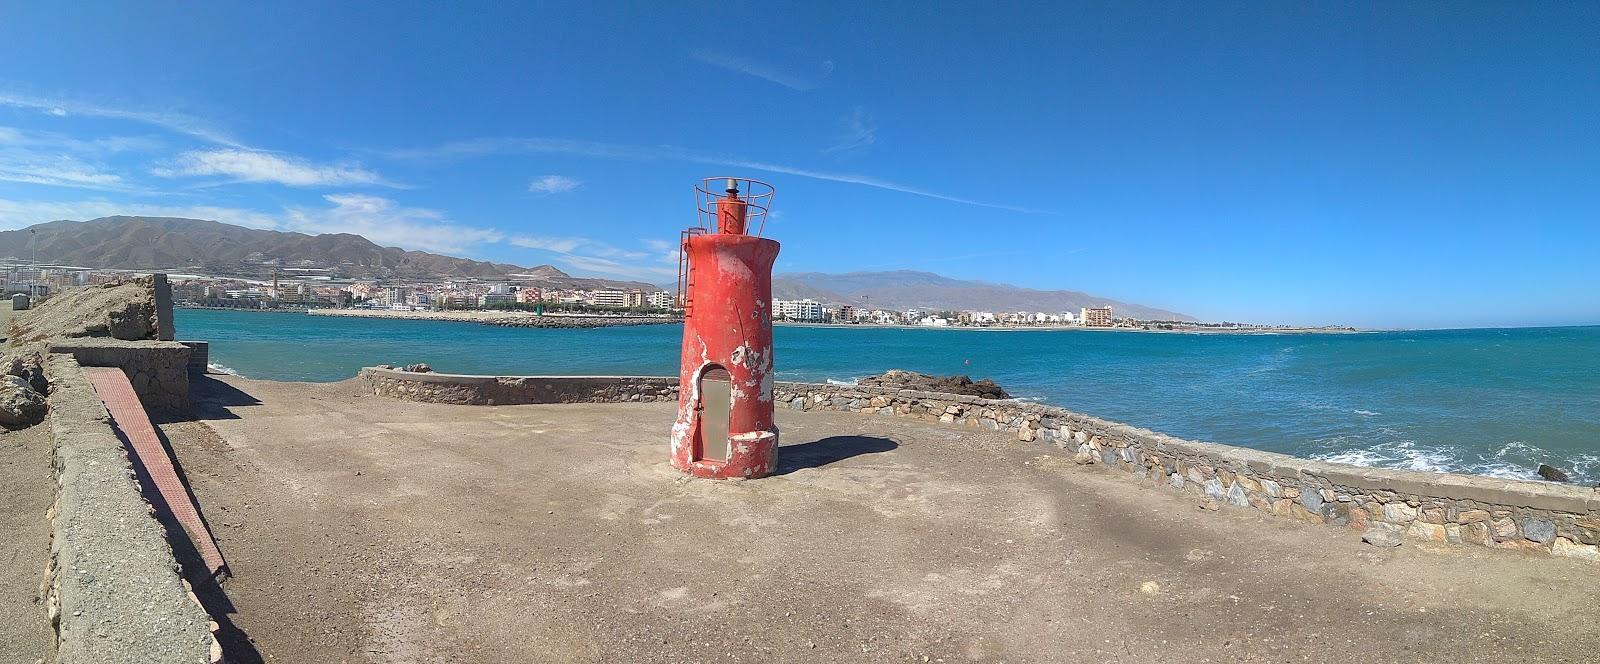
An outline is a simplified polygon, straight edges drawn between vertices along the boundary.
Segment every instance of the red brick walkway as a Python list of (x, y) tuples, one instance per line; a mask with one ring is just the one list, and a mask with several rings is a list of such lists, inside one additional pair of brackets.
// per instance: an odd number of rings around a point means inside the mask
[(191, 500), (143, 406), (123, 371), (114, 367), (85, 367), (85, 371), (99, 396), (105, 404), (128, 447), (131, 459), (154, 484), (171, 515), (184, 527), (211, 574), (215, 575), (225, 567), (225, 563), (209, 531)]

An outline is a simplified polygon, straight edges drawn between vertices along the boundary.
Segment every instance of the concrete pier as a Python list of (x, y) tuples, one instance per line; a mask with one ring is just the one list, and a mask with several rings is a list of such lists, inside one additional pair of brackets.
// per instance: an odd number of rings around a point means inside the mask
[(1194, 496), (1140, 489), (1115, 470), (1073, 464), (1069, 452), (1018, 441), (1016, 435), (853, 413), (779, 410), (785, 442), (775, 477), (731, 483), (684, 479), (663, 461), (661, 431), (675, 413), (670, 401), (488, 407), (404, 402), (364, 393), (361, 383), (293, 384), (214, 376), (195, 382), (197, 420), (163, 426), (237, 576), (225, 585), (234, 611), (219, 636), (226, 648), (255, 652), (270, 661), (734, 661), (929, 662), (1232, 661), (1581, 661), (1600, 648), (1600, 607), (1586, 589), (1600, 586), (1600, 568), (1582, 560), (1418, 541), (1387, 550), (1365, 544), (1347, 529), (1315, 527), (1248, 509), (1196, 510)]

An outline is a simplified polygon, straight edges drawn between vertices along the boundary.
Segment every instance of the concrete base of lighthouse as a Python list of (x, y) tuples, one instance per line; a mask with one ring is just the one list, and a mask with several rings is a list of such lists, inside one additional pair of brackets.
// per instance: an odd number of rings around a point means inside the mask
[(700, 478), (713, 479), (754, 479), (767, 476), (776, 470), (778, 435), (776, 431), (760, 431), (735, 434), (728, 438), (729, 457), (725, 460), (695, 459), (690, 456), (673, 455), (673, 466), (679, 470)]

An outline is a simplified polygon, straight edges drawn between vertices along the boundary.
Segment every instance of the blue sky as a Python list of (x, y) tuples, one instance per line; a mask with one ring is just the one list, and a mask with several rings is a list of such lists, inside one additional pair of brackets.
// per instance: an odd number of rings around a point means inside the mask
[(528, 265), (551, 263), (574, 273), (671, 281), (676, 231), (694, 221), (692, 184), (705, 175), (744, 175), (772, 182), (779, 189), (769, 234), (783, 242), (779, 271), (915, 269), (1036, 287), (1080, 290), (1217, 319), (1380, 326), (1453, 326), (1600, 323), (1600, 8), (1586, 3), (1041, 3), (802, 3), (789, 7), (584, 3), (546, 5), (369, 3), (5, 4), (0, 11), (0, 229), (119, 213), (183, 215), (281, 230), (363, 233), (379, 243)]

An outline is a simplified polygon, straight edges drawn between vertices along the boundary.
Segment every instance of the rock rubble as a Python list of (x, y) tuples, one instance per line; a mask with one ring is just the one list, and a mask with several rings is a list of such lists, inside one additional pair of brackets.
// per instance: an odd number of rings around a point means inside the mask
[(974, 381), (968, 376), (937, 376), (904, 370), (894, 369), (879, 375), (860, 379), (856, 382), (862, 386), (895, 389), (907, 389), (928, 392), (955, 394), (991, 399), (1010, 399), (1010, 395), (1002, 388), (989, 379)]

